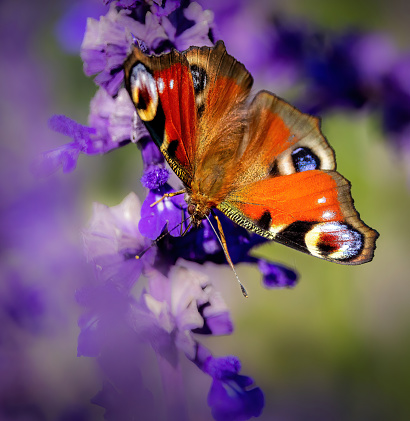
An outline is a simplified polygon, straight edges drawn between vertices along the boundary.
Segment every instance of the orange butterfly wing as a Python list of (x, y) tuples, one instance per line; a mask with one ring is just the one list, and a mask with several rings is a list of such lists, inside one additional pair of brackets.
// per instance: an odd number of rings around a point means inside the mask
[(245, 138), (243, 154), (238, 163), (238, 176), (234, 182), (235, 186), (218, 208), (238, 224), (260, 235), (321, 258), (343, 264), (357, 264), (372, 260), (377, 233), (362, 222), (353, 205), (348, 181), (335, 171), (335, 163), (333, 151), (320, 131), (319, 122), (316, 118), (302, 113), (276, 96), (267, 92), (260, 92), (251, 105), (249, 125)]

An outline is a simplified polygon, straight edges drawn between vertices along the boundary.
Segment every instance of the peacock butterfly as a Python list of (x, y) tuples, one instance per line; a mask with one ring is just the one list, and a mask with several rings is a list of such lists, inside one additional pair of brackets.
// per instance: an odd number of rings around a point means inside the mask
[(372, 260), (378, 233), (363, 223), (354, 207), (350, 191), (350, 183), (337, 172), (334, 152), (321, 132), (319, 119), (303, 113), (269, 91), (261, 91), (248, 103), (253, 78), (243, 65), (227, 53), (223, 41), (218, 41), (214, 47), (192, 47), (182, 53), (175, 50), (159, 56), (145, 54), (136, 45), (124, 65), (126, 86), (138, 114), (170, 166), (183, 183), (184, 189), (173, 194), (185, 193), (191, 222), (197, 226), (215, 207), (239, 225), (262, 236), (323, 259), (343, 264), (360, 264)]

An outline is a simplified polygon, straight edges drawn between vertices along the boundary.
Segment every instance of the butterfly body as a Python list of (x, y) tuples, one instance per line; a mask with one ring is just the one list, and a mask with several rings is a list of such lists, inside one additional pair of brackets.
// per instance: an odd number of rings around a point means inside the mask
[(223, 43), (219, 41), (214, 47), (193, 47), (183, 52), (174, 51), (160, 56), (147, 56), (136, 46), (124, 65), (126, 86), (140, 117), (171, 167), (184, 185), (189, 214), (194, 225), (199, 226), (215, 207), (239, 225), (266, 238), (271, 239), (317, 257), (343, 264), (357, 264), (372, 260), (377, 233), (362, 222), (353, 205), (349, 182), (337, 173), (334, 152), (321, 132), (319, 120), (298, 110), (280, 98), (267, 91), (259, 91), (249, 105), (249, 95), (253, 80), (243, 65), (227, 54)]

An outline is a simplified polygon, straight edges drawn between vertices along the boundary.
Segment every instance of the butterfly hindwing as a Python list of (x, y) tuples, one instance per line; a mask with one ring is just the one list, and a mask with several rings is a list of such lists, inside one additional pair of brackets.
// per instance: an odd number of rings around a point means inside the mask
[(356, 264), (371, 260), (377, 233), (365, 225), (360, 219), (354, 207), (349, 182), (335, 171), (336, 165), (333, 151), (322, 134), (318, 119), (303, 113), (269, 92), (262, 91), (257, 94), (250, 107), (248, 125), (243, 145), (243, 152), (238, 164), (238, 176), (233, 182), (235, 186), (218, 208), (240, 225), (258, 234), (320, 258), (346, 264)]
[(260, 235), (301, 251), (324, 259), (346, 264), (356, 264), (371, 260), (377, 233), (363, 223), (354, 208), (350, 192), (350, 185), (341, 175), (334, 171), (308, 170), (284, 176), (270, 178), (251, 183), (230, 194), (218, 208), (238, 224)]

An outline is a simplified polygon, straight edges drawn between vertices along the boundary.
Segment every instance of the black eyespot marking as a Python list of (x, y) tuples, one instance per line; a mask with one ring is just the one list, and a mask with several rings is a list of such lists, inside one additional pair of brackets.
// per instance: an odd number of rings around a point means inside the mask
[(322, 236), (318, 242), (316, 246), (320, 251), (323, 256), (328, 256), (333, 253), (339, 250), (339, 245), (333, 241), (329, 241), (329, 239), (325, 237), (327, 236)]
[(320, 168), (320, 161), (319, 157), (312, 152), (309, 148), (305, 147), (299, 147), (292, 152), (291, 155), (294, 167), (296, 172), (301, 172), (310, 170), (314, 170)]
[(257, 224), (261, 229), (265, 230), (269, 230), (272, 219), (270, 212), (266, 210), (260, 218), (258, 219)]
[(203, 91), (205, 89), (207, 82), (207, 75), (205, 69), (202, 68), (194, 64), (194, 65), (190, 66), (193, 82), (195, 94), (196, 95)]
[(176, 152), (179, 142), (178, 140), (172, 140), (169, 144), (167, 148), (167, 152), (168, 156), (172, 159), (175, 158)]
[(157, 86), (152, 74), (146, 66), (139, 62), (132, 69), (129, 84), (129, 91), (139, 116), (144, 122), (151, 121), (155, 118), (159, 101)]
[(329, 257), (329, 258), (345, 262), (355, 258), (361, 254), (364, 246), (364, 236), (352, 226), (344, 222), (330, 221), (331, 222), (319, 223), (312, 227), (305, 237), (305, 243), (311, 253), (312, 254), (319, 257)]
[(146, 87), (142, 87), (139, 92), (138, 99), (136, 106), (138, 110), (145, 110), (147, 109), (150, 102), (150, 95)]
[(271, 167), (271, 169), (269, 171), (269, 176), (271, 177), (275, 177), (280, 175), (280, 174), (277, 161), (275, 160)]

